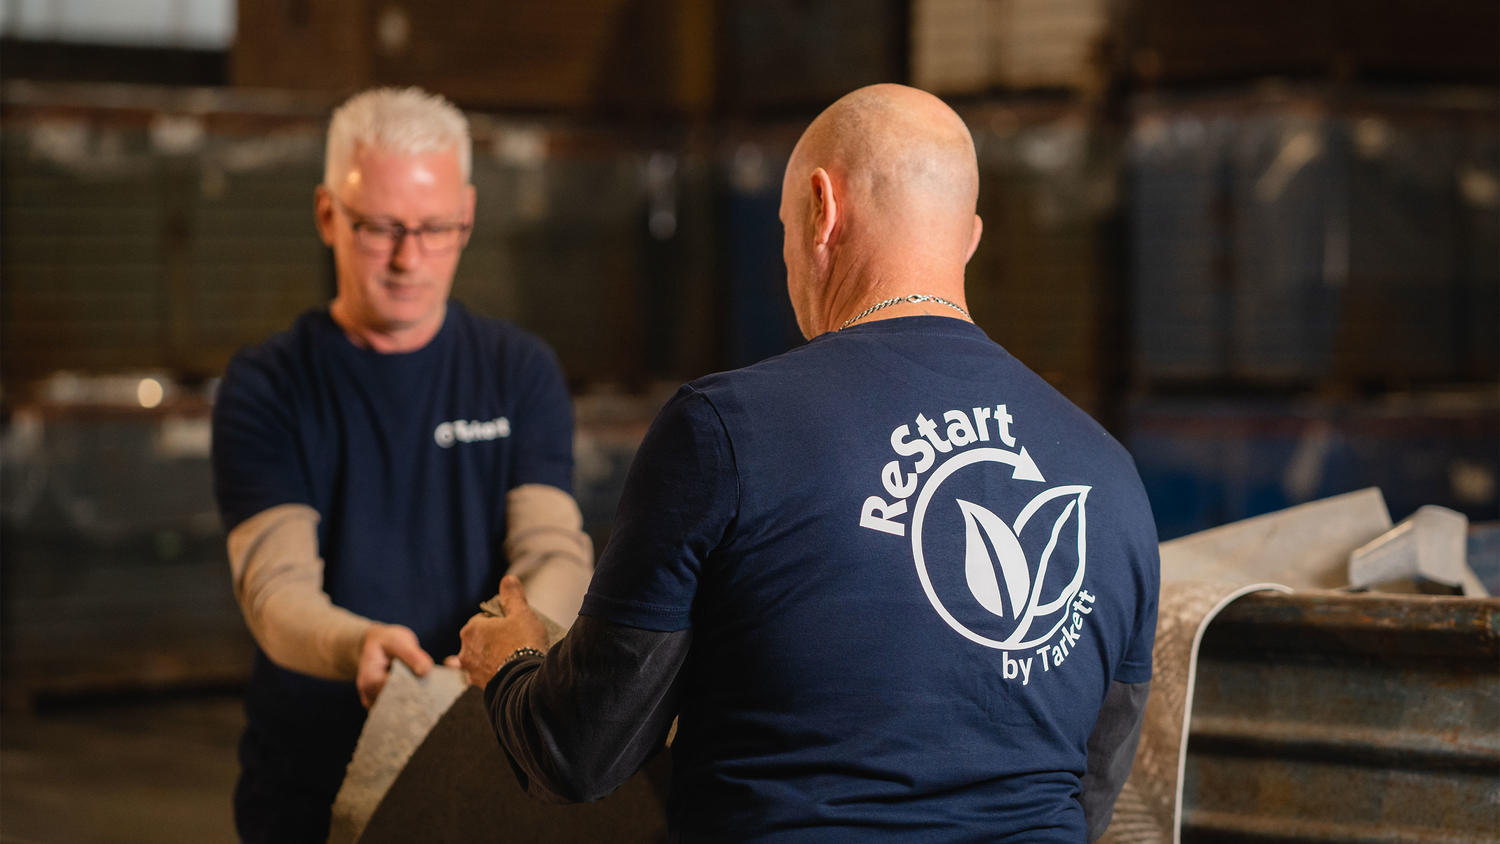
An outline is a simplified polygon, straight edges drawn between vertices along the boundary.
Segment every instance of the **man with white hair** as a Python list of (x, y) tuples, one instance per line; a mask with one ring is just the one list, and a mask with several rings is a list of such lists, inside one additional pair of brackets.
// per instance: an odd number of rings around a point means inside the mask
[(610, 792), (658, 749), (677, 716), (669, 822), (674, 840), (711, 842), (966, 841), (1080, 842), (1102, 834), (1131, 763), (1149, 685), (1159, 576), (1155, 523), (1131, 458), (1106, 432), (971, 323), (964, 298), (964, 268), (980, 240), (977, 158), (965, 123), (937, 98), (912, 88), (881, 84), (855, 91), (830, 106), (803, 134), (785, 171), (781, 205), (789, 294), (807, 345), (741, 370), (708, 376), (683, 387), (654, 421), (630, 470), (611, 537), (571, 633), (550, 651), (520, 582), (501, 581), (502, 618), (476, 616), (464, 629), (460, 663), (485, 696), (497, 734), (527, 789), (552, 799), (589, 800)]
[(565, 626), (575, 617), (592, 565), (592, 551), (571, 491), (573, 424), (570, 399), (554, 355), (541, 341), (510, 324), (474, 316), (448, 297), (457, 264), (470, 235), (475, 211), (467, 120), (450, 102), (416, 89), (376, 89), (355, 96), (335, 111), (328, 130), (325, 178), (314, 194), (317, 230), (334, 255), (338, 289), (330, 305), (300, 315), (291, 329), (235, 356), (221, 384), (213, 417), (215, 490), (226, 527), (234, 590), (259, 649), (247, 696), (247, 727), (239, 748), (243, 771), (235, 793), (236, 822), (242, 841), (325, 841), (330, 809), (365, 716), (397, 658), (424, 675), (437, 657), (457, 652), (459, 629), (507, 571), (527, 581), (542, 612)]

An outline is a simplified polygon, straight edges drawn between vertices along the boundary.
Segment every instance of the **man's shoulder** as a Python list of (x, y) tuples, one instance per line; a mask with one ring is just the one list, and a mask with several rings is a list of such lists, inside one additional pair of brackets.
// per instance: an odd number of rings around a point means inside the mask
[(782, 353), (739, 368), (709, 374), (688, 383), (684, 389), (701, 395), (722, 415), (743, 413), (759, 417), (769, 413), (867, 401), (886, 407), (906, 396), (915, 401), (973, 392), (992, 393), (996, 402), (1027, 407), (1039, 418), (1046, 419), (1049, 432), (1081, 446), (1111, 467), (1135, 473), (1134, 462), (1126, 448), (1083, 408), (989, 337), (968, 325), (943, 327), (937, 331), (896, 333), (890, 330), (845, 337), (827, 334)]
[[(884, 395), (901, 388), (899, 382), (923, 383), (931, 370), (923, 367), (922, 359), (943, 360), (942, 352), (954, 343), (977, 344), (985, 356), (1014, 361), (1002, 348), (968, 324), (955, 333), (953, 326), (930, 332), (908, 330), (903, 333), (857, 334), (826, 333), (784, 352), (733, 370), (712, 373), (688, 384), (706, 395), (737, 393), (742, 394), (759, 393), (759, 401), (788, 401), (800, 404), (814, 396), (828, 394), (842, 395), (872, 390)], [(900, 369), (905, 377), (894, 380), (888, 376)], [(937, 373), (952, 377), (953, 373)]]
[(505, 356), (515, 356), (523, 359), (535, 356), (555, 358), (555, 353), (548, 343), (535, 334), (506, 319), (476, 314), (470, 311), (458, 300), (450, 300), (448, 306), (449, 325), (457, 342)]
[(260, 342), (242, 347), (231, 358), (226, 373), (226, 379), (245, 374), (247, 370), (276, 370), (295, 367), (311, 353), (312, 346), (331, 330), (334, 325), (325, 308), (313, 308), (301, 313), (287, 329), (273, 334)]
[(786, 383), (784, 379), (797, 372), (828, 367), (832, 365), (824, 351), (818, 344), (808, 343), (793, 348), (787, 351), (738, 368), (714, 372), (691, 381), (686, 386), (696, 391), (709, 395), (763, 384), (774, 385), (780, 381), (783, 389), (795, 385)]

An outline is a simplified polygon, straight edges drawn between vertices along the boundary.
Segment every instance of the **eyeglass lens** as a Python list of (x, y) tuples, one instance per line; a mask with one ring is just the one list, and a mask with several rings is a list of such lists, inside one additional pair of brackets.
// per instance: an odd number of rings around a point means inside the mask
[(426, 253), (448, 251), (458, 246), (466, 227), (459, 224), (428, 226), (413, 229), (400, 225), (380, 225), (361, 221), (353, 225), (360, 247), (371, 252), (381, 253), (395, 251), (407, 236), (414, 236), (420, 251)]

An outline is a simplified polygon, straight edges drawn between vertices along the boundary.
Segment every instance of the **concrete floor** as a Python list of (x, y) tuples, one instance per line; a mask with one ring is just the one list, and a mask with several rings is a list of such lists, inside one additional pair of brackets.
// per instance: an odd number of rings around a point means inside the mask
[(75, 703), (34, 713), (7, 713), (0, 724), (0, 844), (199, 844), (234, 841), (230, 798), (237, 773), (236, 744), (244, 721), (241, 700), (237, 693)]

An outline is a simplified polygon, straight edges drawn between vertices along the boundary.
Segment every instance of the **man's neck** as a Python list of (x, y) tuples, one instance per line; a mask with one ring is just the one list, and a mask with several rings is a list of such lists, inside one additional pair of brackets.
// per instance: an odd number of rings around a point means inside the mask
[[(923, 272), (909, 265), (895, 264), (877, 265), (872, 262), (847, 273), (836, 275), (827, 286), (829, 298), (826, 310), (828, 324), (823, 327), (826, 332), (839, 330), (871, 306), (890, 300), (916, 295), (933, 297), (944, 301), (893, 302), (856, 320), (855, 324), (915, 315), (936, 315), (972, 321), (966, 310), (962, 269), (950, 273)], [(962, 313), (947, 302), (965, 308)]]
[(330, 315), (353, 345), (383, 354), (392, 354), (416, 351), (426, 346), (438, 333), (445, 319), (446, 307), (434, 320), (415, 325), (383, 328), (363, 324), (349, 314), (342, 302), (335, 300), (329, 308)]

